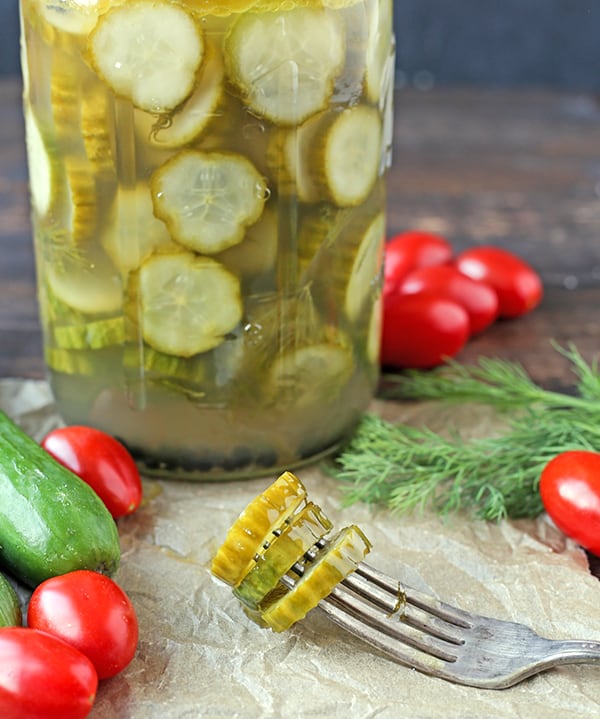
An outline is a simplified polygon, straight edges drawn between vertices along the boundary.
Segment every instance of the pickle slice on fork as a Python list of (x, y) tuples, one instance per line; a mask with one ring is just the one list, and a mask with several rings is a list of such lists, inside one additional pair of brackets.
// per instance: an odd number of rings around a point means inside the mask
[(302, 559), (305, 553), (331, 529), (333, 525), (320, 508), (312, 502), (308, 503), (292, 516), (283, 528), (274, 533), (272, 539), (257, 553), (256, 564), (246, 575), (242, 581), (234, 590), (234, 595), (247, 606), (252, 609), (256, 609), (263, 598), (276, 587), (281, 577), (288, 572), (293, 565)]
[(341, 530), (317, 555), (315, 559), (305, 564), (303, 572), (291, 588), (260, 613), (260, 623), (277, 632), (283, 632), (298, 621), (304, 618), (309, 611), (316, 607), (321, 600), (330, 594), (335, 586), (353, 572), (371, 549), (371, 543), (356, 525), (351, 525)]
[(306, 490), (302, 482), (291, 472), (284, 472), (243, 510), (229, 530), (223, 543), (213, 558), (211, 569), (212, 573), (223, 581), (235, 587), (239, 584), (256, 563), (255, 557), (263, 545), (274, 538), (273, 532), (281, 528), (296, 510), (306, 502)]

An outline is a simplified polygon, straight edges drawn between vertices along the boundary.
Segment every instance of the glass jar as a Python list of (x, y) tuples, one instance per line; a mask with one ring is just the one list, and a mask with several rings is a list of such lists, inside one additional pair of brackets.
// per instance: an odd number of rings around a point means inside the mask
[(96, 426), (123, 440), (148, 474), (193, 479), (238, 478), (291, 468), (334, 450), (353, 428), (370, 401), (378, 376), (382, 258), (385, 229), (385, 174), (390, 161), (393, 78), (392, 0), (20, 0), (25, 117), (40, 310), (49, 380), (64, 421)]

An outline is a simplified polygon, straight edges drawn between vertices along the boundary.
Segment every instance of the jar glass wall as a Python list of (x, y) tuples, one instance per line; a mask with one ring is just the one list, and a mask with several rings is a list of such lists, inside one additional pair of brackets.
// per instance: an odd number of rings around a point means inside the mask
[(303, 0), (280, 3), (244, 0), (21, 0), (24, 103), (41, 320), (50, 382), (64, 421), (94, 425), (118, 437), (130, 448), (146, 472), (182, 478), (211, 479), (243, 477), (293, 467), (333, 450), (350, 432), (371, 399), (378, 375), (382, 257), (385, 228), (385, 174), (390, 161), (393, 78), (392, 0)]

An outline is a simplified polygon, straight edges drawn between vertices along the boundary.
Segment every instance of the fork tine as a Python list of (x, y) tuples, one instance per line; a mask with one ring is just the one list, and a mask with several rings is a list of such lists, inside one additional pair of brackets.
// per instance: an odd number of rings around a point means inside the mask
[[(407, 603), (450, 624), (460, 628), (468, 629), (473, 626), (473, 615), (466, 611), (443, 602), (432, 596), (423, 593), (407, 585), (400, 584)], [(358, 565), (355, 573), (363, 577), (369, 582), (382, 588), (391, 593), (397, 593), (399, 583), (387, 575), (363, 562)]]
[(388, 622), (388, 626), (385, 625), (385, 615), (381, 616), (379, 621), (367, 622), (366, 617), (372, 615), (370, 610), (364, 608), (356, 609), (361, 600), (350, 598), (350, 592), (339, 584), (329, 596), (320, 602), (319, 607), (335, 623), (350, 633), (410, 668), (429, 674), (444, 678), (451, 678), (451, 673), (446, 669), (455, 659), (454, 655), (444, 652), (441, 648), (434, 650), (431, 644), (422, 640), (427, 636), (409, 626), (404, 626), (399, 622)]
[(398, 652), (398, 642), (412, 648), (411, 657), (421, 655), (421, 661), (435, 658), (444, 662), (456, 662), (455, 644), (441, 639), (412, 626), (404, 621), (404, 610), (400, 608), (390, 614), (386, 609), (376, 605), (360, 593), (360, 582), (354, 585), (355, 592), (343, 583), (334, 588), (333, 592), (322, 603), (335, 605), (347, 617), (347, 628), (363, 638), (366, 631), (371, 640), (396, 656)]
[(385, 589), (371, 581), (361, 573), (357, 571), (344, 580), (344, 585), (385, 612), (387, 619), (397, 618), (397, 620), (413, 627), (432, 636), (455, 645), (460, 645), (464, 643), (461, 633), (464, 625), (457, 626), (454, 622), (442, 621), (438, 616), (422, 610), (419, 606), (413, 605), (409, 599), (412, 590), (404, 588), (400, 582), (390, 583)]

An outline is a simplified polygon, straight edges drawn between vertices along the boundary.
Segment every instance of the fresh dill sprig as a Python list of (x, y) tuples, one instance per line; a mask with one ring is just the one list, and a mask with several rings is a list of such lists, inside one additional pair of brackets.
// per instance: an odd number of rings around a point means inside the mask
[(497, 436), (466, 439), (455, 432), (447, 437), (428, 429), (402, 424), (396, 425), (370, 414), (366, 415), (349, 443), (336, 458), (331, 472), (344, 484), (346, 505), (358, 501), (387, 505), (393, 512), (402, 513), (428, 506), (441, 514), (465, 510), (482, 519), (497, 521), (504, 518), (536, 517), (543, 509), (538, 490), (539, 477), (543, 468), (554, 456), (568, 449), (600, 450), (600, 377), (596, 363), (588, 364), (573, 345), (565, 349), (556, 347), (569, 361), (577, 380), (577, 394), (573, 396), (544, 389), (533, 382), (521, 365), (504, 360), (483, 358), (474, 366), (462, 366), (455, 362), (432, 372), (413, 371), (386, 379), (388, 397), (435, 400), (444, 402), (485, 404), (506, 413), (506, 430)]

